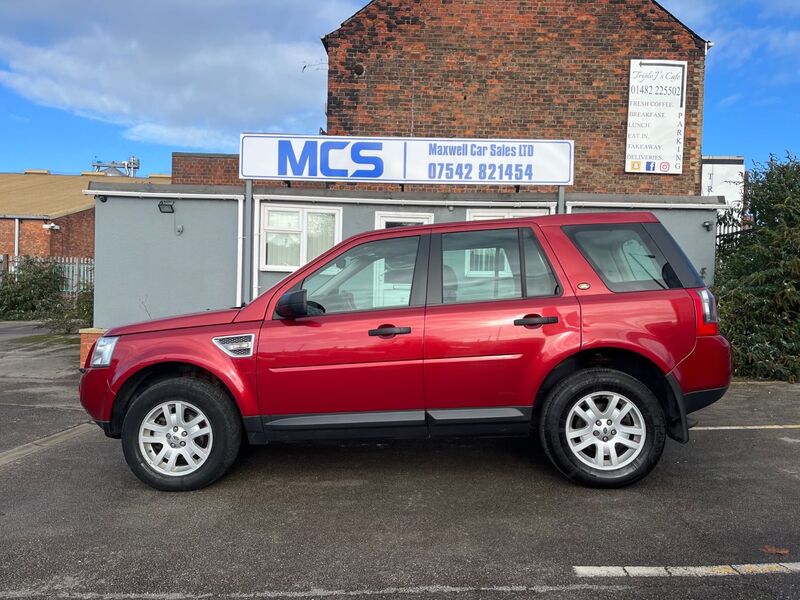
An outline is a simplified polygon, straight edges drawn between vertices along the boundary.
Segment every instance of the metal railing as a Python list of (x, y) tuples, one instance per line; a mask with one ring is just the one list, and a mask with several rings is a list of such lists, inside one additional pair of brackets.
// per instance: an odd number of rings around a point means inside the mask
[(68, 296), (74, 296), (86, 286), (94, 284), (94, 271), (95, 261), (91, 258), (69, 257), (21, 257), (6, 256), (0, 256), (0, 275), (13, 275), (24, 261), (34, 261), (41, 264), (50, 264), (56, 266), (63, 276), (62, 293)]

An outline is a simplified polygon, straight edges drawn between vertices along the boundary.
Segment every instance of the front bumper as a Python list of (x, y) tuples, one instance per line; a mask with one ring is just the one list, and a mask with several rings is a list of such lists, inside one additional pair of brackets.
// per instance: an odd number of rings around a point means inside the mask
[(95, 420), (94, 423), (98, 425), (102, 429), (104, 433), (107, 437), (119, 437), (114, 434), (112, 430), (110, 421), (105, 421)]
[[(80, 403), (90, 416), (98, 424), (111, 422), (111, 409), (113, 404), (114, 394), (110, 388), (109, 381), (111, 370), (107, 368), (88, 368), (83, 371), (79, 384), (79, 391)], [(107, 429), (101, 425), (105, 431)]]

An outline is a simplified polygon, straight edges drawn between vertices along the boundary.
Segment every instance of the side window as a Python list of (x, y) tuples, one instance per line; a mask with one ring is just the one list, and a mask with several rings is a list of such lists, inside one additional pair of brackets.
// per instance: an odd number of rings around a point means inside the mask
[(531, 297), (559, 295), (560, 287), (542, 250), (531, 229), (526, 227), (522, 230), (526, 277), (526, 296)]
[(518, 229), (513, 228), (446, 234), (442, 234), (442, 298), (444, 303), (475, 302), (518, 298), (522, 298), (522, 293)]
[(308, 300), (321, 304), (328, 314), (372, 310), (410, 306), (412, 284), (419, 243), (419, 236), (374, 241), (362, 244), (351, 249), (320, 268), (304, 280), (302, 286), (308, 293)]
[(606, 225), (566, 226), (564, 230), (611, 291), (617, 292), (657, 290), (682, 287), (674, 271), (650, 236), (640, 224), (616, 224)]

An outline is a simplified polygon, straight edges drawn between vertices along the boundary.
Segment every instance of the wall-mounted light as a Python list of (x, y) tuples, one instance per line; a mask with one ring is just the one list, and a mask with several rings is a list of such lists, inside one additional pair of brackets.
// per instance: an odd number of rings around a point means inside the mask
[(712, 231), (712, 230), (714, 223), (710, 221), (704, 221), (702, 224), (702, 225), (708, 232)]
[(163, 200), (159, 202), (158, 207), (159, 211), (164, 214), (173, 214), (175, 211), (174, 205), (174, 201), (168, 200)]

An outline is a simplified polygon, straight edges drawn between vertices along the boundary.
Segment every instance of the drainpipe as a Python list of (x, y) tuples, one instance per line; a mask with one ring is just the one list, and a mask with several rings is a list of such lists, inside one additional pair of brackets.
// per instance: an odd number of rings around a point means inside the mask
[(15, 217), (15, 231), (14, 252), (14, 256), (17, 257), (19, 256), (20, 234), (20, 219)]
[(253, 234), (252, 253), (252, 298), (255, 299), (259, 293), (259, 274), (260, 252), (261, 239), (260, 232), (260, 201), (254, 198), (253, 203), (253, 226), (252, 230)]
[(237, 213), (237, 255), (236, 278), (236, 307), (242, 306), (243, 256), (244, 224), (244, 198), (240, 197), (237, 201), (238, 208)]
[(245, 181), (244, 212), (244, 237), (243, 241), (244, 253), (244, 260), (242, 269), (243, 279), (243, 301), (249, 303), (252, 299), (252, 286), (253, 226), (253, 184), (251, 180)]

